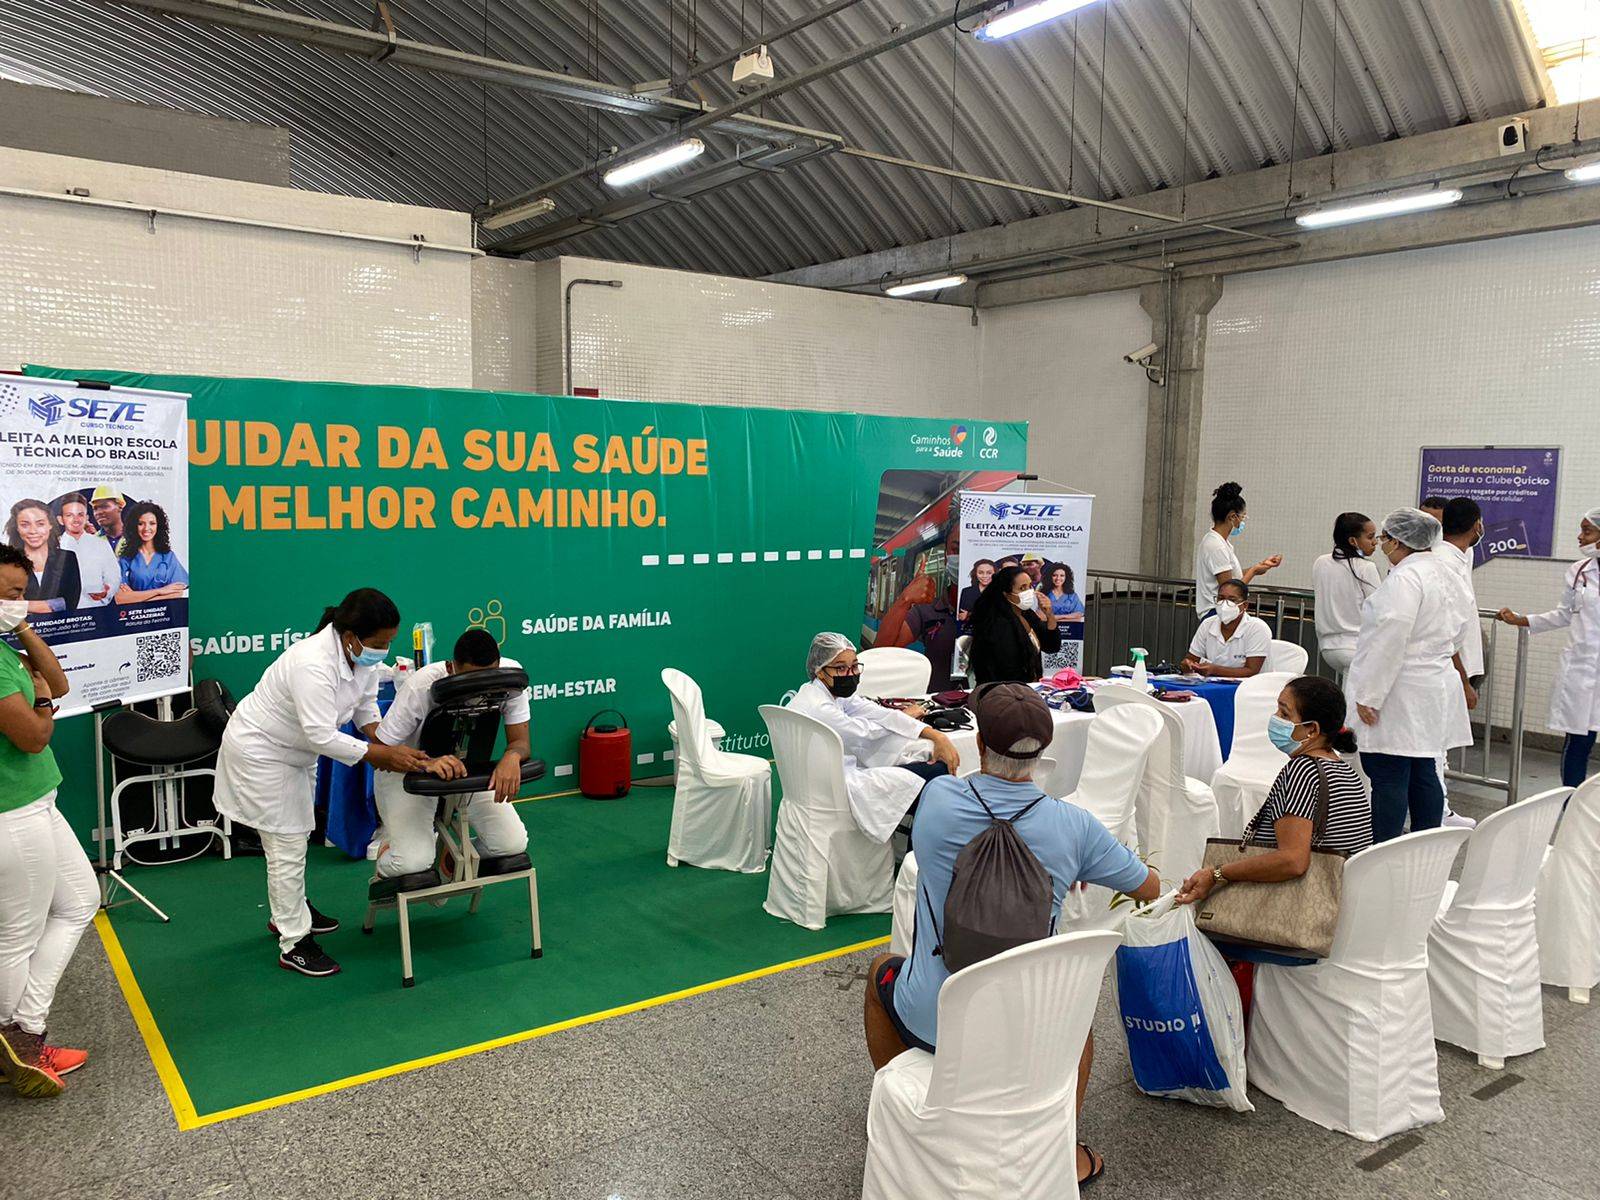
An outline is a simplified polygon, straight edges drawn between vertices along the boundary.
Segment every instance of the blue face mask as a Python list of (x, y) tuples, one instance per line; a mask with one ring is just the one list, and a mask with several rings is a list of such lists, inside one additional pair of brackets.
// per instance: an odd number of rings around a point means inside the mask
[(354, 656), (353, 661), (356, 666), (363, 667), (371, 667), (379, 665), (385, 662), (389, 653), (389, 648), (370, 648), (363, 644), (360, 653)]
[(1300, 744), (1293, 735), (1297, 725), (1274, 714), (1269, 719), (1267, 732), (1269, 739), (1276, 748), (1285, 753), (1292, 755), (1299, 749)]
[(1230, 538), (1238, 538), (1242, 533), (1245, 527), (1244, 523), (1242, 521), (1241, 524), (1233, 529), (1230, 533)]

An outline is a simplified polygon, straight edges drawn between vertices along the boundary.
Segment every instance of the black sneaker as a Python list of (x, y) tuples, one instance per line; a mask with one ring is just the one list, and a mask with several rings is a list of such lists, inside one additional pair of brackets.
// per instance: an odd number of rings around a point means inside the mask
[(340, 973), (342, 967), (323, 951), (311, 935), (302, 939), (288, 952), (280, 955), (279, 966), (312, 977), (326, 977)]
[[(327, 935), (338, 931), (341, 926), (338, 919), (322, 913), (308, 902), (308, 907), (311, 919), (311, 934), (316, 935)], [(275, 936), (280, 934), (275, 922), (269, 920), (268, 927), (269, 932)]]

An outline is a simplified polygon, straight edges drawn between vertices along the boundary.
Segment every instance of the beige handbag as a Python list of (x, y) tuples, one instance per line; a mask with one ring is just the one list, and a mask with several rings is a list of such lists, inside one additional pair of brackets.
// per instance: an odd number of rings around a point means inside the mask
[[(1297, 879), (1275, 882), (1232, 881), (1213, 890), (1195, 909), (1196, 928), (1212, 937), (1287, 956), (1322, 959), (1330, 953), (1338, 919), (1346, 854), (1313, 848), (1307, 872)], [(1208, 839), (1203, 866), (1207, 872), (1240, 860), (1274, 852), (1274, 848), (1250, 845), (1265, 809), (1264, 805), (1236, 844), (1229, 839)], [(1327, 825), (1331, 793), (1322, 761), (1313, 758), (1318, 778), (1318, 802), (1312, 837), (1313, 847)]]

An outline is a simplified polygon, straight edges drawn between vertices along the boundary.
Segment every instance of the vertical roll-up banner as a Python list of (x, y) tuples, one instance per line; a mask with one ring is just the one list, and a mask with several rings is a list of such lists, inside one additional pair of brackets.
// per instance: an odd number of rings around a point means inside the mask
[(967, 581), (973, 603), (995, 570), (1012, 562), (1026, 570), (1040, 593), (1040, 612), (1048, 605), (1056, 613), (1063, 638), (1060, 652), (1043, 655), (1045, 678), (1066, 667), (1082, 671), (1085, 622), (1084, 604), (1093, 495), (969, 492), (962, 493), (960, 548), (962, 581)]
[(6, 541), (30, 558), (28, 622), (58, 657), (71, 688), (59, 707), (62, 715), (73, 715), (107, 703), (130, 703), (180, 692), (189, 687), (189, 561), (187, 393), (0, 375), (0, 512)]
[[(469, 390), (135, 374), (30, 367), (28, 374), (189, 392), (188, 476), (195, 597), (189, 641), (195, 678), (218, 678), (241, 700), (273, 661), (314, 627), (323, 609), (357, 586), (375, 586), (392, 596), (403, 618), (396, 654), (408, 654), (413, 623), (431, 623), (441, 658), (468, 626), (486, 628), (531, 677), (533, 751), (550, 767), (536, 794), (573, 790), (578, 735), (597, 710), (619, 708), (632, 728), (636, 778), (671, 774), (670, 703), (659, 672), (673, 666), (694, 677), (732, 752), (771, 754), (758, 709), (804, 683), (807, 648), (818, 630), (860, 630), (885, 473), (1017, 472), (1026, 466), (1026, 425), (767, 408), (557, 397)], [(86, 816), (83, 798), (63, 743), (64, 808)]]

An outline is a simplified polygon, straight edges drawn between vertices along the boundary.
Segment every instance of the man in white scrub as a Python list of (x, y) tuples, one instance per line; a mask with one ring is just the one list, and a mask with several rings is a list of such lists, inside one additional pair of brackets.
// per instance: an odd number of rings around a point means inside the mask
[(59, 540), (61, 547), (76, 555), (81, 584), (78, 608), (83, 609), (109, 605), (122, 581), (120, 565), (110, 543), (89, 528), (88, 505), (79, 493), (69, 493), (58, 502), (58, 511), (63, 530)]
[(841, 633), (823, 632), (814, 637), (806, 663), (810, 679), (787, 704), (792, 710), (820, 721), (840, 735), (844, 753), (844, 775), (853, 817), (865, 835), (880, 843), (888, 841), (904, 817), (913, 811), (924, 784), (930, 779), (958, 771), (960, 755), (947, 737), (919, 720), (920, 710), (895, 710), (855, 695), (861, 676), (855, 645)]
[[(1463, 686), (1469, 712), (1477, 706), (1477, 689), (1484, 675), (1484, 648), (1482, 627), (1473, 577), (1474, 547), (1483, 538), (1484, 528), (1480, 506), (1468, 497), (1457, 497), (1446, 502), (1443, 512), (1442, 537), (1434, 549), (1442, 561), (1451, 567), (1461, 586), (1457, 599), (1461, 607), (1462, 635), (1457, 648), (1460, 669), (1464, 676)], [(1448, 788), (1445, 778), (1446, 758), (1442, 755), (1439, 761), (1441, 781), (1447, 792), (1443, 821), (1444, 826), (1474, 828), (1477, 821), (1453, 812), (1448, 801)]]
[(1183, 670), (1214, 678), (1250, 678), (1263, 670), (1270, 653), (1271, 631), (1264, 621), (1248, 612), (1248, 585), (1238, 579), (1231, 579), (1219, 584), (1216, 612), (1203, 620), (1181, 665)]
[(380, 771), (407, 772), (427, 768), (429, 759), (412, 747), (379, 745), (340, 730), (351, 719), (369, 740), (380, 720), (376, 700), (378, 672), (399, 626), (399, 611), (388, 597), (373, 588), (352, 591), (337, 607), (327, 608), (315, 633), (290, 647), (267, 671), (229, 719), (217, 759), (214, 803), (218, 812), (259, 832), (265, 858), (271, 932), (278, 936), (280, 967), (312, 977), (334, 976), (341, 968), (316, 942), (315, 935), (336, 932), (340, 923), (309, 906), (304, 888), (308, 838), (314, 827), (314, 782), (319, 755), (351, 766), (364, 761)]
[[(465, 810), (480, 856), (480, 875), (497, 874), (498, 861), (523, 854), (528, 844), (527, 831), (511, 803), (521, 786), (521, 766), (530, 756), (530, 695), (527, 688), (506, 701), (501, 710), (506, 748), (494, 771), (490, 789), (474, 794)], [(438, 797), (408, 794), (401, 776), (387, 772), (376, 777), (375, 797), (386, 838), (377, 858), (373, 898), (436, 885), (442, 881), (434, 865), (437, 843), (434, 821)], [(493, 636), (483, 628), (464, 631), (454, 647), (451, 659), (432, 663), (409, 675), (376, 730), (375, 740), (386, 745), (419, 747), (423, 726), (431, 708), (430, 689), (441, 678), (495, 668), (519, 668), (519, 662), (502, 656)], [(467, 773), (467, 766), (451, 755), (434, 760), (427, 769), (444, 779), (460, 778)]]

